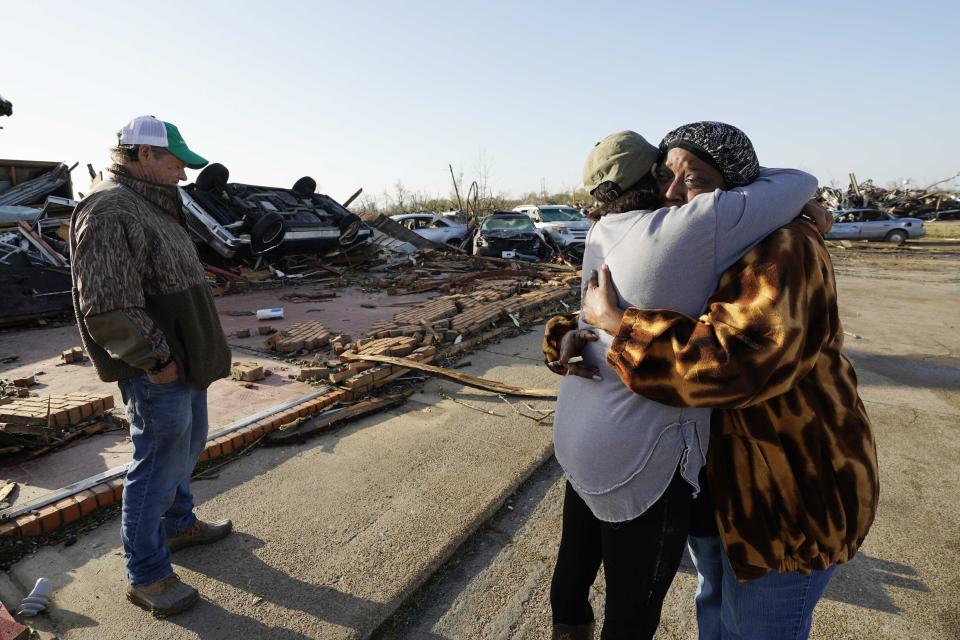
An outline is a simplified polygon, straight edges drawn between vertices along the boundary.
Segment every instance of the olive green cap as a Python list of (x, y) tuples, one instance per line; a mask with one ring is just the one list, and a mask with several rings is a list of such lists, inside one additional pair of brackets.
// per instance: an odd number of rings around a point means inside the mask
[(588, 156), (583, 171), (583, 187), (591, 195), (600, 183), (609, 181), (614, 183), (623, 191), (632, 186), (650, 172), (658, 156), (658, 148), (648, 142), (638, 133), (628, 130), (609, 135), (595, 145)]

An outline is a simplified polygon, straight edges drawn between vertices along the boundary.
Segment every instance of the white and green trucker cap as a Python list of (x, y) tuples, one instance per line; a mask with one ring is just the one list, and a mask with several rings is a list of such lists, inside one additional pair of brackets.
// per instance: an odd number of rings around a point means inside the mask
[(164, 148), (187, 165), (190, 169), (200, 169), (207, 165), (208, 161), (188, 148), (177, 127), (169, 122), (162, 121), (152, 116), (141, 116), (133, 119), (121, 129), (119, 144), (124, 145), (138, 145), (142, 144)]

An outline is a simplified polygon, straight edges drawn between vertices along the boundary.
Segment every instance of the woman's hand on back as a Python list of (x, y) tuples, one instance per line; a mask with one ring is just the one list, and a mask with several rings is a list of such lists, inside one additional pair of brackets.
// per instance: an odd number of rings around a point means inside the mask
[(599, 272), (593, 271), (582, 302), (582, 315), (585, 322), (611, 335), (617, 335), (623, 316), (623, 311), (619, 308), (617, 295), (613, 285), (610, 271), (606, 264)]
[(821, 235), (826, 234), (832, 227), (834, 220), (833, 215), (818, 203), (814, 200), (810, 200), (801, 211), (801, 215), (810, 219), (815, 225), (818, 231)]
[(558, 360), (547, 363), (548, 369), (560, 375), (574, 375), (598, 381), (602, 379), (597, 369), (583, 366), (580, 361), (586, 343), (598, 340), (596, 333), (590, 330), (573, 330), (566, 333), (561, 341)]

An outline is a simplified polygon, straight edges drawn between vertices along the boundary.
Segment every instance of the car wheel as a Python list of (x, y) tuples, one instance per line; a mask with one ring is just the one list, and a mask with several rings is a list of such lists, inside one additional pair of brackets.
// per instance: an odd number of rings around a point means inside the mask
[(906, 241), (908, 236), (906, 231), (897, 229), (891, 231), (885, 236), (884, 240), (891, 243), (902, 244)]
[(279, 213), (273, 212), (269, 212), (260, 216), (251, 229), (251, 249), (254, 254), (259, 254), (271, 250), (277, 246), (282, 242), (285, 235), (285, 228), (283, 218)]
[(458, 238), (452, 238), (448, 240), (445, 243), (451, 246), (459, 248), (462, 242), (462, 239)]
[(308, 176), (304, 176), (296, 181), (292, 187), (292, 191), (299, 196), (306, 197), (315, 193), (317, 186), (316, 180)]
[(363, 225), (362, 220), (356, 214), (348, 213), (340, 218), (338, 222), (338, 226), (340, 230), (340, 234), (339, 241), (341, 245), (347, 245), (354, 241)]
[(223, 165), (219, 163), (213, 163), (204, 168), (197, 177), (195, 184), (198, 190), (218, 194), (224, 190), (229, 179), (229, 170)]

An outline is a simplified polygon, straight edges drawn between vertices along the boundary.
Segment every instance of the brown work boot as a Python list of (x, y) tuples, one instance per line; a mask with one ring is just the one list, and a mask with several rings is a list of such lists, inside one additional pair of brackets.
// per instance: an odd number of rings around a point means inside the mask
[(197, 520), (191, 528), (177, 535), (167, 539), (168, 550), (172, 553), (187, 547), (214, 543), (224, 538), (232, 532), (232, 522), (228, 520), (212, 523)]
[(149, 585), (137, 587), (129, 585), (127, 589), (127, 599), (131, 602), (146, 609), (158, 617), (166, 617), (187, 610), (197, 603), (200, 595), (196, 589), (182, 582), (177, 574), (172, 573), (168, 576)]
[(554, 624), (552, 632), (552, 640), (593, 640), (594, 634), (594, 622), (578, 625), (558, 624)]

